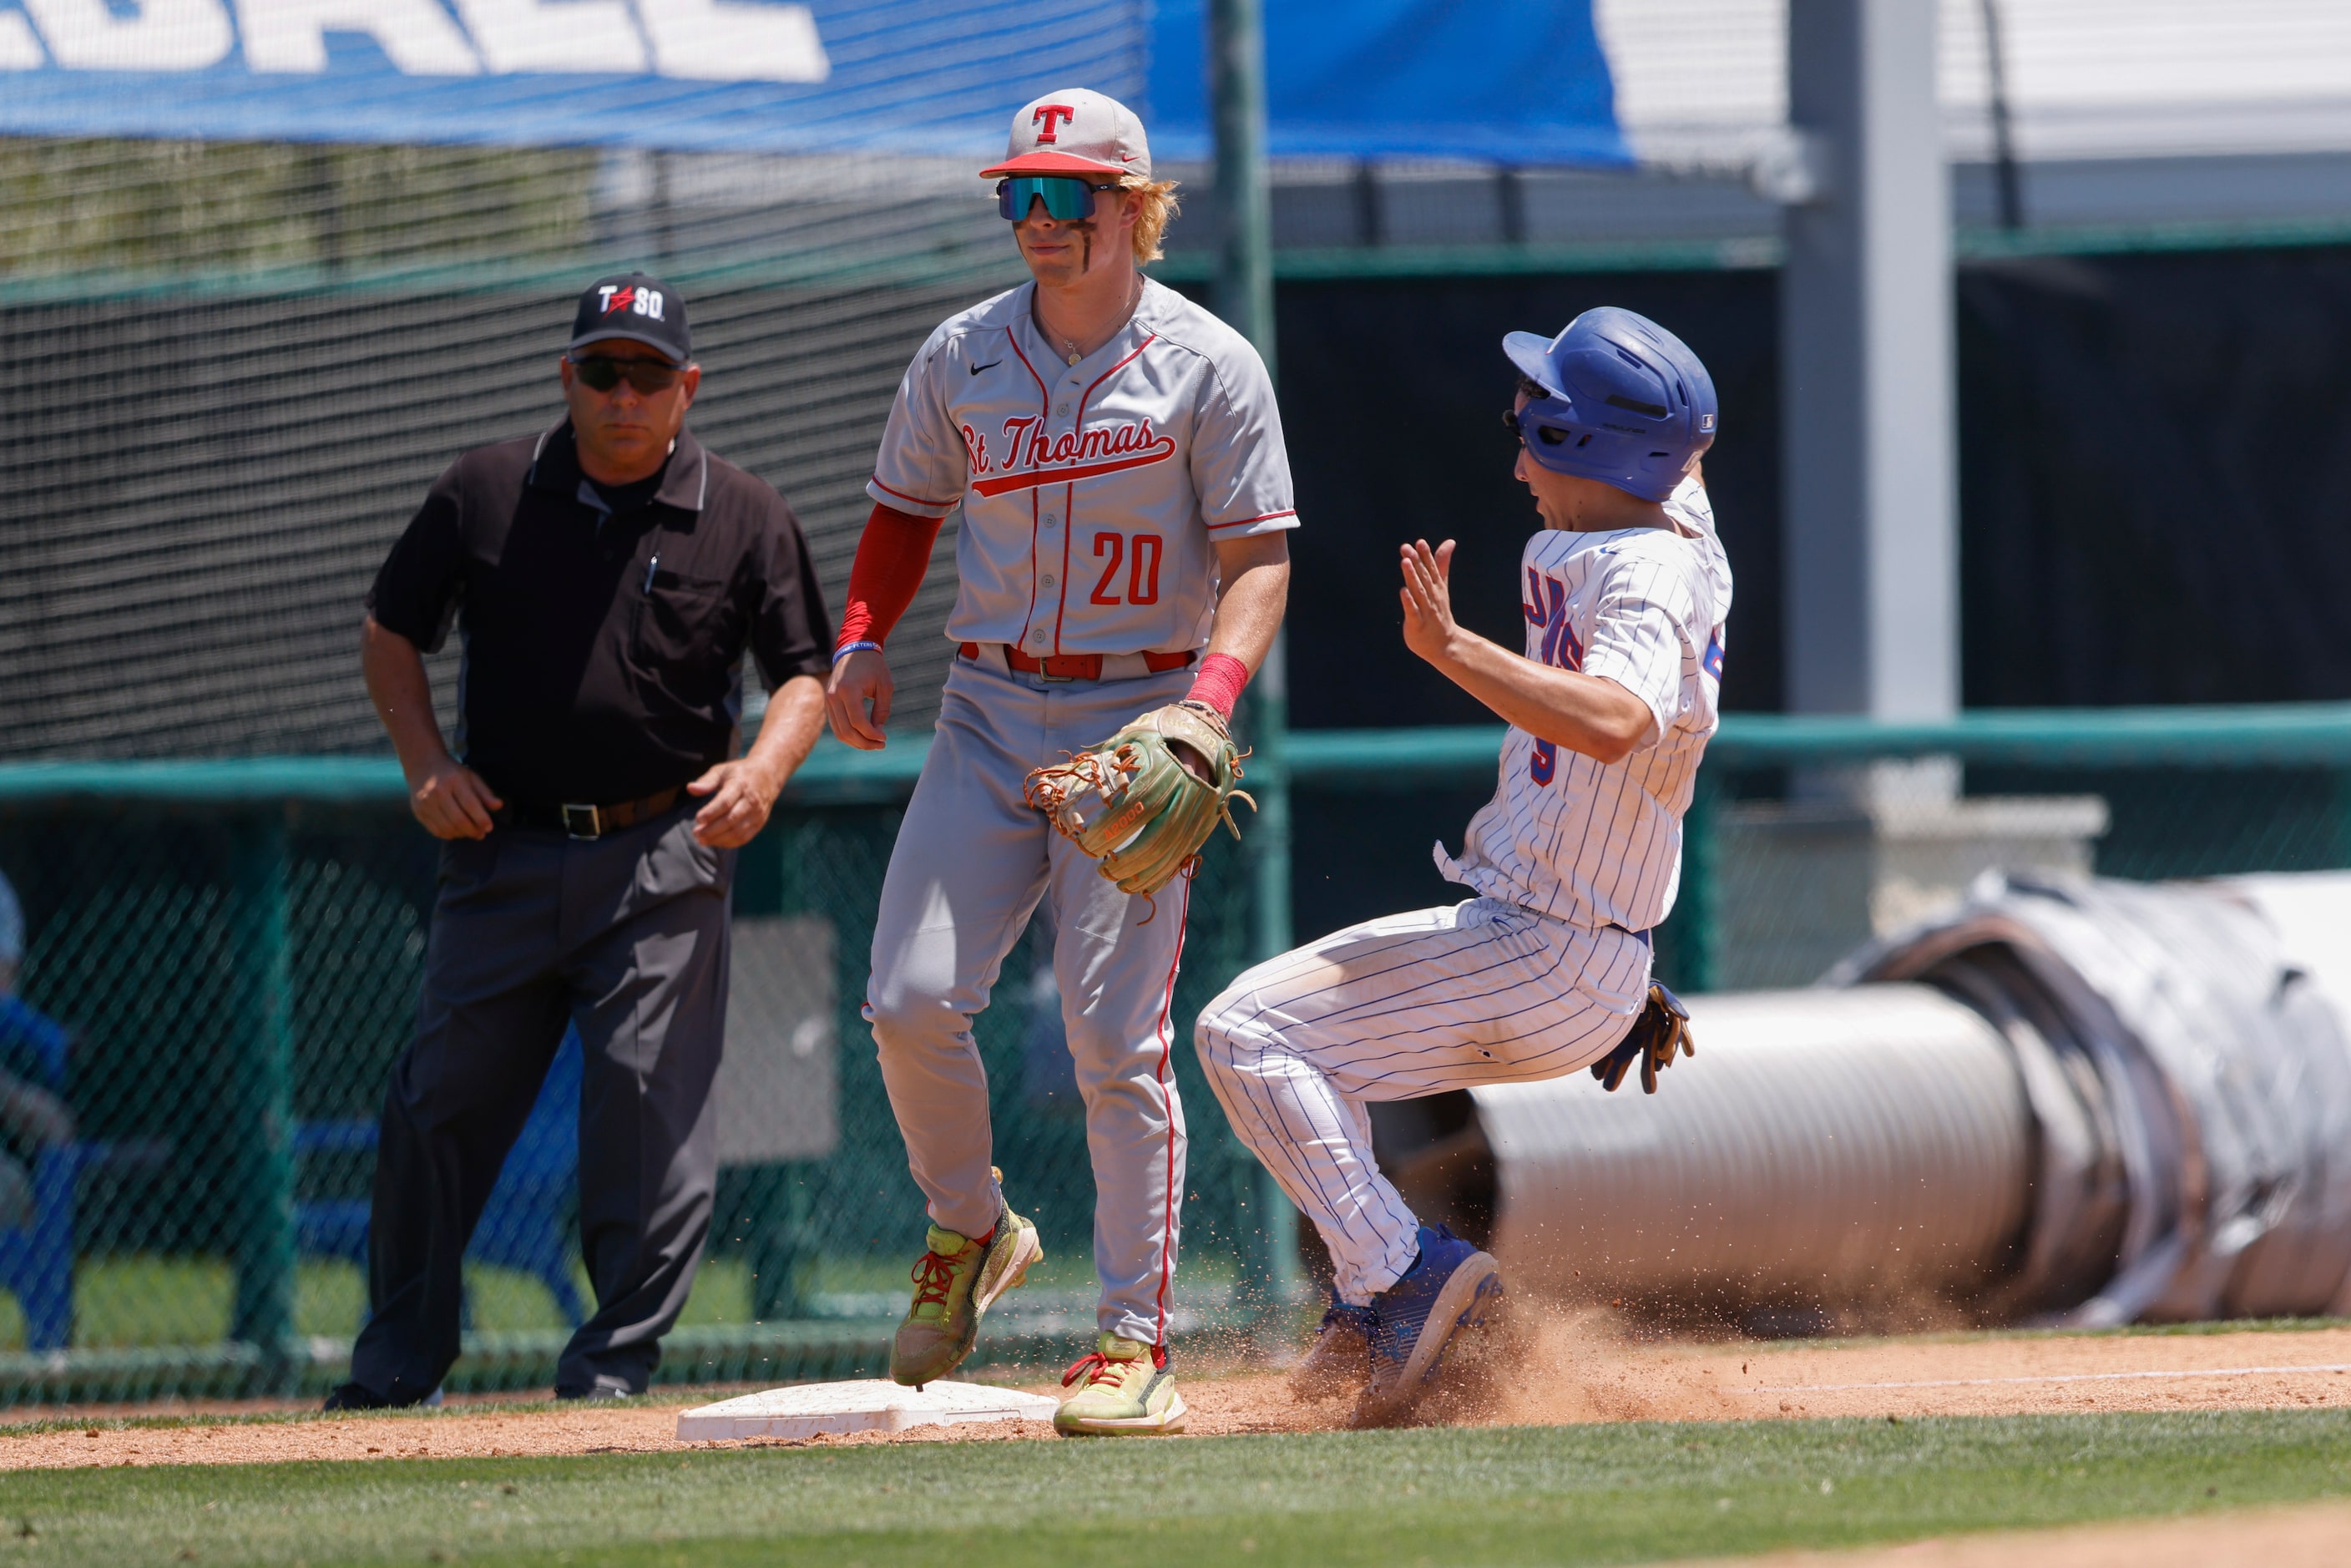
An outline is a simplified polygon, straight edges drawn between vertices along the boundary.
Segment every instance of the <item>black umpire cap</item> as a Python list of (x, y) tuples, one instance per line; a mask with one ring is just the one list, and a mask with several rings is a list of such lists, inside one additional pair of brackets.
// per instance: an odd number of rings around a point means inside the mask
[(590, 286), (579, 298), (569, 349), (574, 353), (593, 342), (624, 339), (649, 345), (682, 367), (691, 360), (691, 340), (686, 308), (683, 298), (660, 280), (640, 272), (608, 277)]

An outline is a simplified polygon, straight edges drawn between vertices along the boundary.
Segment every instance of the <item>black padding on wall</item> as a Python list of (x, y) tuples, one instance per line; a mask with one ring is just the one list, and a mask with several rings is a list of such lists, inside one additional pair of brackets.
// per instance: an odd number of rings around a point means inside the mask
[(1682, 337), (1706, 362), (1719, 390), (1723, 433), (1705, 466), (1737, 582), (1724, 697), (1729, 706), (1769, 709), (1779, 706), (1775, 277), (1766, 271), (1284, 284), (1278, 297), (1280, 400), (1301, 512), (1290, 619), (1290, 716), (1302, 728), (1481, 722), (1485, 711), (1403, 646), (1396, 548), (1408, 538), (1458, 538), (1455, 602), (1463, 623), (1515, 649), (1521, 644), (1518, 562), (1526, 538), (1541, 526), (1525, 488), (1510, 476), (1515, 446), (1499, 422), (1518, 376), (1499, 346), (1510, 329), (1554, 333), (1583, 308), (1611, 303), (1641, 311)]
[[(2351, 699), (2351, 246), (2315, 246), (1970, 262), (1958, 277), (1963, 695), (1970, 707)], [(1773, 711), (1782, 704), (1776, 277), (1766, 271), (1286, 283), (1279, 292), (1281, 399), (1301, 515), (1291, 613), (1291, 716), (1301, 728), (1479, 722), (1483, 711), (1402, 647), (1394, 548), (1415, 535), (1460, 539), (1456, 600), (1466, 625), (1518, 646), (1516, 555), (1536, 521), (1497, 420), (1513, 377), (1497, 345), (1507, 329), (1555, 330), (1581, 309), (1608, 302), (1643, 311), (1684, 337), (1709, 365), (1721, 398), (1723, 434), (1706, 468), (1737, 584), (1724, 689), (1726, 708)]]
[(1964, 695), (1971, 706), (2327, 700), (2351, 695), (2351, 249), (2326, 247), (2019, 261), (1970, 266), (1959, 273)]

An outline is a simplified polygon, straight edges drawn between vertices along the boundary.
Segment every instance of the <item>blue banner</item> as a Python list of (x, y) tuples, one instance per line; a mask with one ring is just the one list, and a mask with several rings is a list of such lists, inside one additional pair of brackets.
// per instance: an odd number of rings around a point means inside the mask
[[(1036, 94), (1073, 84), (1097, 88), (1142, 109), (1163, 157), (1207, 156), (1201, 0), (0, 0), (0, 134), (611, 147), (780, 152), (861, 150), (987, 157), (1000, 152), (1011, 110)], [(1271, 149), (1275, 154), (1456, 155), (1517, 162), (1625, 162), (1587, 0), (1265, 0)]]
[[(1590, 0), (1262, 0), (1269, 150), (1272, 156), (1462, 158), (1511, 164), (1630, 164), (1633, 160), (1615, 120), (1612, 78), (1594, 28)], [(1206, 0), (1156, 0), (1150, 75), (1155, 142), (1179, 155), (1206, 157), (1210, 142), (1206, 81)]]
[(0, 0), (0, 133), (241, 140), (622, 146), (689, 151), (810, 152), (858, 149), (988, 157), (1001, 153), (1011, 112), (1035, 95), (1074, 81), (1137, 100), (1146, 93), (1147, 0)]

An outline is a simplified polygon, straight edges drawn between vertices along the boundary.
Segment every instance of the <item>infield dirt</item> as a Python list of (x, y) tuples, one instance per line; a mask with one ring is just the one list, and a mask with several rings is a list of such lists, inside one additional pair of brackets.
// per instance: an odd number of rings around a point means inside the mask
[[(2173, 1333), (1951, 1336), (1823, 1343), (1640, 1343), (1604, 1314), (1541, 1322), (1491, 1359), (1484, 1398), (1439, 1413), (1464, 1425), (1548, 1425), (1632, 1421), (2131, 1412), (2351, 1406), (2351, 1327)], [(298, 1413), (292, 1406), (26, 1410), (16, 1430), (0, 1424), (0, 1469), (566, 1455), (674, 1450), (677, 1411), (720, 1396), (713, 1390), (663, 1390), (646, 1401), (623, 1405), (450, 1406), (428, 1414), (252, 1420), (254, 1415)], [(1211, 1374), (1182, 1377), (1193, 1436), (1332, 1429), (1344, 1423), (1345, 1403), (1298, 1404), (1274, 1373)], [(808, 1439), (808, 1445), (1050, 1439), (1050, 1428), (1039, 1422)], [(1052, 1393), (1054, 1384), (1015, 1373), (1000, 1380)], [(158, 1413), (180, 1418), (174, 1425), (129, 1423)]]

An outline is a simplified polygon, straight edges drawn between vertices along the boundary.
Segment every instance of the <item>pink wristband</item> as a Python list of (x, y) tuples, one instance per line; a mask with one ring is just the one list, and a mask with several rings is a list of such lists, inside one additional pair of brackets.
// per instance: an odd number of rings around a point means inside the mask
[(1207, 703), (1229, 721), (1236, 702), (1249, 681), (1249, 670), (1240, 660), (1223, 653), (1209, 653), (1203, 659), (1194, 684), (1185, 700)]

